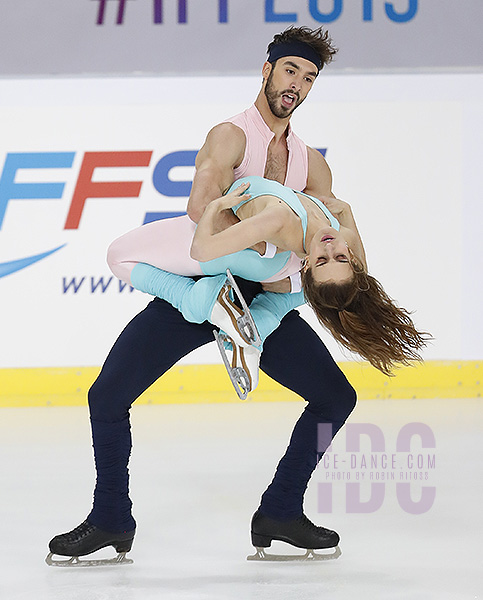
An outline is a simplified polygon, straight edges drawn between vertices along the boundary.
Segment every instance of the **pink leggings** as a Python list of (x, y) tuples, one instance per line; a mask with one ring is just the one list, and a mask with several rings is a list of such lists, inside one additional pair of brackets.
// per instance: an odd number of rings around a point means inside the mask
[(114, 275), (126, 283), (131, 284), (131, 273), (136, 264), (145, 263), (166, 271), (180, 275), (190, 276), (203, 275), (199, 262), (190, 257), (190, 249), (196, 225), (187, 215), (183, 215), (146, 224), (127, 233), (118, 238), (108, 247), (107, 262)]

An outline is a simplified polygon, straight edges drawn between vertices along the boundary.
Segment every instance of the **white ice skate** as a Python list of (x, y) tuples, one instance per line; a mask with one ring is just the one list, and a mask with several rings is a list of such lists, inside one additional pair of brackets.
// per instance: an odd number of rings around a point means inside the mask
[[(227, 269), (227, 278), (219, 293), (215, 303), (209, 320), (212, 324), (216, 325), (232, 339), (236, 345), (241, 347), (256, 346), (260, 346), (262, 342), (259, 333), (248, 306), (241, 293), (231, 272)], [(242, 307), (237, 306), (232, 297), (232, 293), (237, 297)]]
[[(213, 330), (214, 335), (223, 361), (231, 381), (240, 399), (245, 400), (249, 392), (253, 391), (258, 384), (259, 374), (259, 364), (261, 353), (259, 349), (253, 346), (243, 347), (238, 346), (226, 335)], [(231, 343), (231, 361), (227, 353), (226, 343)]]

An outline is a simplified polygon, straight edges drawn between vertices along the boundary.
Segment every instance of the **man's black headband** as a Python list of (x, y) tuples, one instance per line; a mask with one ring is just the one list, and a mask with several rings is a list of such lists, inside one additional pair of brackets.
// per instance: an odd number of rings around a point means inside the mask
[(271, 63), (282, 57), (289, 56), (295, 56), (303, 58), (313, 63), (319, 71), (322, 69), (322, 62), (319, 55), (309, 44), (298, 41), (291, 42), (284, 42), (274, 45), (270, 50), (267, 61)]

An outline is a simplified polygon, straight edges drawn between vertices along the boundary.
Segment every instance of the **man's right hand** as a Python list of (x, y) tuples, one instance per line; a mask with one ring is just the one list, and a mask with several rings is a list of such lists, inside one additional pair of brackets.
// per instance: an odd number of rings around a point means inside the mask
[(287, 276), (285, 279), (278, 281), (266, 283), (262, 283), (262, 287), (264, 291), (278, 293), (291, 293), (291, 281)]

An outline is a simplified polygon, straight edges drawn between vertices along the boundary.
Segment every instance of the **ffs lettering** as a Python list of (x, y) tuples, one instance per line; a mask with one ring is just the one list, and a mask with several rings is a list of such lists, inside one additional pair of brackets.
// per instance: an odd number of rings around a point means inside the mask
[[(144, 181), (94, 181), (95, 169), (106, 167), (114, 168), (149, 167), (153, 151), (89, 152), (85, 151), (66, 218), (64, 229), (78, 229), (86, 203), (89, 199), (118, 198), (138, 198)], [(32, 153), (7, 153), (0, 181), (0, 231), (3, 225), (9, 202), (20, 200), (62, 200), (66, 182), (16, 182), (18, 171), (37, 169), (71, 169), (74, 162), (76, 152), (36, 152)], [(189, 196), (192, 181), (175, 181), (170, 178), (170, 171), (176, 167), (194, 166), (197, 150), (183, 150), (170, 153), (162, 157), (154, 167), (152, 178), (153, 186), (160, 195), (171, 197), (184, 197)], [(168, 216), (163, 213), (146, 213), (145, 222)]]

